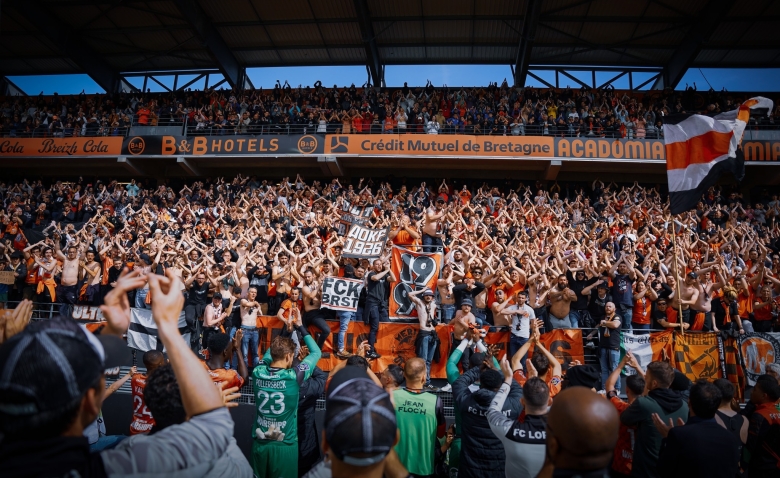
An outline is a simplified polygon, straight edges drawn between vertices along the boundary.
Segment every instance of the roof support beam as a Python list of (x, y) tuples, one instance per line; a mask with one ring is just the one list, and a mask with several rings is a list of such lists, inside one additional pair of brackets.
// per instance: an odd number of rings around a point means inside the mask
[(0, 95), (5, 96), (28, 96), (26, 92), (20, 88), (8, 78), (4, 76), (0, 76)]
[(324, 175), (328, 176), (339, 177), (345, 177), (344, 169), (338, 158), (334, 156), (318, 156), (317, 161)]
[(245, 88), (245, 69), (241, 66), (233, 53), (197, 0), (174, 0), (177, 8), (192, 27), (199, 39), (217, 64), (220, 70), (231, 87), (241, 89)]
[(541, 0), (527, 0), (523, 24), (514, 71), (514, 85), (520, 87), (526, 86), (525, 84), (531, 59), (532, 50), (535, 38), (536, 30), (540, 15), (541, 9)]
[(195, 177), (201, 177), (202, 175), (198, 167), (194, 164), (192, 160), (182, 157), (177, 157), (177, 164), (186, 172), (188, 176)]
[(367, 0), (354, 0), (355, 9), (358, 16), (358, 20), (366, 55), (367, 64), (371, 77), (373, 85), (377, 87), (384, 86), (384, 76), (378, 49), (376, 44), (374, 31)]
[(37, 26), (39, 31), (61, 52), (63, 56), (72, 60), (100, 86), (108, 93), (119, 92), (122, 87), (121, 77), (118, 71), (114, 70), (102, 56), (84, 44), (80, 35), (66, 27), (66, 23), (60, 20), (50, 13), (42, 2), (35, 0), (18, 0), (13, 4), (17, 11), (31, 23)]
[(656, 90), (668, 87), (675, 88), (693, 63), (704, 45), (710, 38), (735, 4), (737, 0), (710, 0), (696, 16), (697, 20), (691, 27), (681, 43), (664, 68), (661, 76), (657, 79), (652, 88)]
[(556, 180), (559, 172), (562, 166), (562, 160), (551, 160), (548, 164), (545, 169), (545, 181), (552, 181)]

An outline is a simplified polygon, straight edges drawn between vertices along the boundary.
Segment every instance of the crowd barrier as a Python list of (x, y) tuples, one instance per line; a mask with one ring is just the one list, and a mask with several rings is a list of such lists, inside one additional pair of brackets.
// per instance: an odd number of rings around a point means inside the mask
[[(621, 349), (649, 355), (645, 360), (667, 360), (691, 380), (725, 378), (734, 383), (740, 394), (761, 374), (766, 372), (766, 366), (780, 356), (780, 334), (766, 333), (752, 333), (738, 337), (712, 332), (694, 332), (650, 331), (643, 335), (624, 332)], [(375, 347), (381, 358), (371, 362), (372, 370), (378, 374), (391, 364), (403, 366), (406, 360), (416, 356), (415, 343), (419, 326), (413, 323), (380, 322)], [(594, 329), (556, 329), (542, 334), (541, 342), (561, 363), (565, 371), (574, 360), (585, 364), (598, 363), (597, 349), (591, 337)], [(439, 344), (439, 359), (431, 364), (431, 378), (446, 379), (446, 361), (452, 349), (452, 326), (440, 323), (436, 328)], [(283, 322), (275, 316), (259, 316), (256, 322), (259, 337), (257, 354), (261, 357), (274, 338), (282, 332)], [(96, 306), (72, 306), (71, 316), (76, 320), (85, 324), (91, 331), (105, 324), (102, 314)], [(357, 353), (359, 344), (368, 339), (370, 329), (368, 324), (353, 321), (349, 324), (345, 337), (345, 349), (350, 353)], [(507, 353), (510, 335), (510, 328), (485, 326), (487, 344), (496, 346), (498, 360)], [(35, 304), (33, 317), (44, 320), (58, 314), (59, 304)], [(327, 321), (331, 332), (324, 345), (324, 351), (332, 352), (340, 325), (338, 321)], [(329, 372), (339, 361), (334, 353), (318, 362), (318, 367)], [(320, 331), (311, 326), (309, 331), (316, 337)]]

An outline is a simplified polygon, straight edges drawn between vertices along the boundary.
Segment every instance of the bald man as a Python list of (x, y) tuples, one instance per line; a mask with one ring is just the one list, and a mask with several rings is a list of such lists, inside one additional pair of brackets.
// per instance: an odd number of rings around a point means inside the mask
[(619, 424), (619, 416), (613, 405), (598, 394), (585, 387), (576, 386), (565, 389), (557, 395), (549, 412), (546, 431), (546, 460), (538, 478), (548, 478), (562, 476), (577, 476), (586, 474), (592, 478), (608, 478), (612, 455), (618, 438)]
[(438, 396), (425, 390), (426, 376), (426, 363), (423, 359), (416, 357), (406, 361), (404, 368), (405, 387), (394, 391), (393, 396), (400, 439), (395, 447), (399, 459), (409, 472), (417, 476), (434, 475), (435, 446), (438, 442), (437, 438), (444, 437), (446, 426), (443, 409), (443, 402)]

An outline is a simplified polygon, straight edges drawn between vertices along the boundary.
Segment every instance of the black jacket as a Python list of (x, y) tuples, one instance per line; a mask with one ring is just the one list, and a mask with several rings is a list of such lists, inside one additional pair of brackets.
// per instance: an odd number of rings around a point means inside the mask
[(460, 308), (462, 303), (463, 299), (467, 298), (472, 301), (472, 307), (475, 307), (475, 297), (481, 293), (485, 288), (484, 284), (480, 282), (475, 281), (473, 289), (469, 290), (467, 284), (461, 284), (454, 286), (452, 291), (455, 301), (456, 308)]
[(301, 385), (299, 392), (298, 415), (298, 448), (299, 458), (298, 471), (300, 477), (305, 474), (321, 459), (319, 439), (315, 422), (316, 400), (325, 392), (325, 385), (328, 374), (317, 367), (315, 367), (310, 378)]
[[(460, 453), (458, 476), (462, 478), (475, 477), (491, 478), (505, 476), (505, 453), (502, 442), (497, 438), (490, 428), (487, 418), (487, 413), (496, 392), (486, 389), (480, 389), (474, 392), (469, 389), (469, 385), (473, 384), (479, 380), (480, 367), (473, 367), (456, 380), (452, 387), (453, 396), (456, 406), (460, 412), (462, 428), (459, 433), (462, 438), (462, 445)], [(522, 389), (513, 381), (502, 411), (508, 418), (516, 419), (522, 410), (520, 399), (522, 395)]]
[(739, 451), (742, 443), (730, 432), (718, 424), (714, 419), (704, 420), (691, 417), (685, 426), (676, 426), (670, 430), (668, 437), (662, 442), (658, 463), (658, 471), (660, 476), (672, 478), (676, 477), (695, 478), (699, 477), (706, 478), (715, 477), (732, 478), (738, 476)]

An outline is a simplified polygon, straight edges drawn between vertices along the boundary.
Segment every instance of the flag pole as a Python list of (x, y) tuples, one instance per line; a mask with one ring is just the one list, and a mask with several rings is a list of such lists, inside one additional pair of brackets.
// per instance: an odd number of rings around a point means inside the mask
[(671, 216), (672, 240), (673, 247), (674, 269), (676, 287), (676, 291), (675, 291), (678, 302), (678, 322), (680, 325), (680, 334), (684, 334), (681, 295), (681, 288), (680, 281), (682, 280), (679, 275), (679, 264), (677, 254), (676, 236), (675, 219), (675, 215)]

